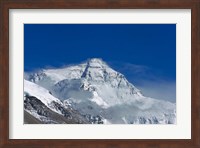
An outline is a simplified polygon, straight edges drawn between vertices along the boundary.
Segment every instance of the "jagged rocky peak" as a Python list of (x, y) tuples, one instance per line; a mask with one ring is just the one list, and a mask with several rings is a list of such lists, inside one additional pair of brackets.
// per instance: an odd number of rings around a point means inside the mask
[(105, 81), (111, 77), (115, 77), (119, 74), (114, 70), (112, 69), (101, 59), (97, 58), (92, 58), (87, 61), (87, 65), (81, 77), (90, 80)]

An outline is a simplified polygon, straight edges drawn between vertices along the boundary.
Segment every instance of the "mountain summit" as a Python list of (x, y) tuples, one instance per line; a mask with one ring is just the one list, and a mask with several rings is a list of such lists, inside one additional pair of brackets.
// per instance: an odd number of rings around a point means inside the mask
[(95, 64), (104, 65), (108, 65), (100, 58), (90, 58), (92, 59), (88, 59), (87, 62), (89, 64)]
[[(176, 119), (175, 104), (168, 102), (147, 97), (143, 96), (141, 92), (132, 84), (128, 82), (124, 75), (114, 70), (110, 67), (102, 59), (94, 58), (88, 60), (81, 64), (70, 66), (64, 68), (58, 69), (46, 69), (33, 73), (27, 74), (26, 81), (29, 81), (29, 83), (35, 83), (35, 85), (38, 85), (49, 91), (52, 96), (57, 99), (64, 104), (68, 104), (64, 107), (70, 106), (72, 109), (77, 111), (88, 120), (88, 122), (94, 123), (115, 124), (119, 124), (123, 123), (130, 124), (164, 124), (175, 123)], [(25, 83), (25, 88), (30, 86)], [(95, 118), (98, 118), (97, 122), (96, 122)], [(30, 90), (29, 88), (24, 90)]]

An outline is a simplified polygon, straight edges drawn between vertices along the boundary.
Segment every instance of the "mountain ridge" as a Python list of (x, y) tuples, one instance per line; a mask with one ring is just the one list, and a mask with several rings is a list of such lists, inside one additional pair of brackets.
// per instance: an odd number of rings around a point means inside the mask
[(83, 63), (76, 65), (63, 68), (59, 69), (46, 69), (39, 72), (28, 75), (27, 80), (48, 90), (51, 94), (53, 96), (62, 102), (65, 102), (71, 105), (73, 109), (77, 110), (83, 115), (88, 115), (92, 117), (98, 116), (107, 123), (136, 123), (161, 124), (176, 123), (176, 113), (175, 104), (168, 102), (147, 97), (143, 96), (140, 90), (138, 89), (126, 79), (124, 75), (110, 68), (108, 64), (101, 59), (97, 58), (92, 58)]

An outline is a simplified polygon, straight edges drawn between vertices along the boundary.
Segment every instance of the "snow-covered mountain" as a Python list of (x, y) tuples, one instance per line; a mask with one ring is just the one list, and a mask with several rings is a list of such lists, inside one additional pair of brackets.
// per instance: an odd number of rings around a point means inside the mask
[[(172, 103), (143, 96), (141, 92), (132, 84), (128, 82), (124, 75), (116, 71), (111, 68), (101, 59), (94, 58), (89, 60), (88, 61), (78, 65), (69, 66), (64, 68), (58, 69), (44, 69), (37, 72), (31, 73), (26, 73), (25, 88), (25, 93), (40, 99), (48, 108), (55, 112), (60, 113), (60, 111), (56, 109), (51, 107), (48, 102), (49, 100), (62, 104), (66, 107), (70, 106), (74, 110), (78, 111), (81, 115), (87, 119), (89, 123), (120, 124), (126, 123), (129, 124), (167, 124), (176, 123), (176, 106)], [(43, 97), (39, 96), (39, 94), (43, 94)]]
[[(53, 96), (52, 96), (51, 92), (44, 88), (38, 85), (33, 83), (26, 80), (24, 80), (24, 105), (25, 115), (31, 115), (38, 120), (38, 119), (43, 123), (89, 123), (80, 113), (76, 111), (71, 108), (70, 104), (64, 104), (58, 99)], [(28, 123), (32, 121), (27, 121)], [(26, 118), (25, 116), (25, 120), (26, 122)]]

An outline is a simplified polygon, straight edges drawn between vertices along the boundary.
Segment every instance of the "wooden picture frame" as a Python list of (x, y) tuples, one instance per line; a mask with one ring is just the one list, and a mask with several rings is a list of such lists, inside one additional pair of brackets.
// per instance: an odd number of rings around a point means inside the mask
[[(142, 0), (138, 1), (120, 0), (103, 0), (99, 1), (95, 0), (78, 1), (68, 0), (34, 0), (36, 1), (28, 0), (1, 0), (0, 5), (0, 73), (0, 139), (0, 147), (71, 147), (92, 147), (125, 148), (131, 147), (148, 148), (161, 148), (172, 147), (183, 148), (181, 147), (190, 148), (196, 148), (200, 147), (200, 67), (199, 69), (200, 63), (200, 0)], [(25, 140), (9, 139), (9, 9), (191, 9), (192, 14), (191, 19), (192, 17), (192, 52), (192, 62), (192, 79), (191, 77), (192, 87), (192, 107), (191, 105), (192, 113), (192, 120), (191, 118), (192, 128), (191, 139), (187, 140), (174, 139), (156, 140), (111, 140), (60, 140)]]

